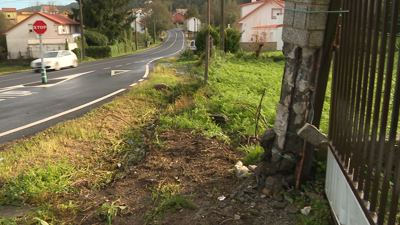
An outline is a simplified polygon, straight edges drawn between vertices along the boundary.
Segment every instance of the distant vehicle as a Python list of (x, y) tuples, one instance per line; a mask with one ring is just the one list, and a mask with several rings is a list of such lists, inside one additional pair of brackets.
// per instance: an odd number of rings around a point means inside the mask
[(197, 48), (195, 44), (195, 40), (191, 40), (190, 45), (190, 50), (195, 51), (197, 50)]
[[(43, 56), (44, 67), (47, 71), (52, 69), (57, 70), (61, 70), (61, 68), (70, 67), (74, 67), (74, 68), (78, 66), (78, 59), (76, 55), (72, 51), (68, 50), (61, 50), (57, 51), (52, 51), (46, 52)], [(33, 68), (35, 72), (40, 72), (41, 70), (41, 60), (40, 58), (31, 62), (31, 68)]]

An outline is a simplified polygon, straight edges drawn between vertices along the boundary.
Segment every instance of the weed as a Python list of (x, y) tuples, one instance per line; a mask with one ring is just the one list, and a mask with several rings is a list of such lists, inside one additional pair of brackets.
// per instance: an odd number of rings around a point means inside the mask
[(120, 199), (118, 199), (110, 204), (106, 203), (102, 204), (102, 205), (97, 211), (98, 215), (101, 215), (105, 217), (108, 225), (112, 224), (113, 221), (116, 216), (117, 216), (118, 212), (122, 212), (123, 210), (127, 208), (127, 206), (117, 204), (117, 201), (118, 203)]
[(17, 225), (17, 224), (13, 218), (5, 219), (1, 217), (0, 218), (0, 224), (3, 225)]
[(259, 162), (260, 158), (260, 156), (264, 151), (264, 150), (261, 146), (257, 145), (252, 145), (248, 146), (242, 146), (237, 149), (243, 152), (247, 154), (246, 155), (242, 160), (244, 165), (247, 166), (251, 165), (255, 165)]
[[(146, 212), (145, 216), (146, 220), (145, 224), (147, 224), (158, 217), (162, 218), (165, 212), (170, 209), (174, 211), (184, 208), (195, 209), (197, 208), (192, 201), (183, 196), (179, 195), (179, 185), (171, 185), (167, 185), (151, 188), (152, 194), (152, 200), (154, 201), (154, 205), (151, 210)], [(193, 197), (193, 195), (190, 196)]]

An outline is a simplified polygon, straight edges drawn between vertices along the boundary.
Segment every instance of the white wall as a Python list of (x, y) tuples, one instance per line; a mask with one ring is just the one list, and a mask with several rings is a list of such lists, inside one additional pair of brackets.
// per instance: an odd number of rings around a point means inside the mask
[[(137, 23), (137, 31), (140, 33), (145, 33), (145, 28), (143, 24), (139, 23)], [(131, 24), (131, 28), (132, 26), (135, 30), (135, 25), (136, 21), (133, 21)]]
[[(26, 19), (14, 27), (13, 29), (6, 33), (7, 44), (8, 52), (10, 53), (9, 58), (12, 59), (18, 58), (20, 52), (25, 57), (29, 55), (34, 58), (40, 58), (39, 35), (32, 30), (33, 24), (36, 20), (41, 20), (45, 22), (47, 26), (47, 30), (42, 36), (44, 48), (44, 52), (54, 50), (58, 50), (65, 49), (65, 45), (67, 37), (70, 44), (73, 44), (74, 41), (72, 37), (72, 33), (76, 33), (79, 25), (59, 25), (48, 19), (39, 15), (35, 15), (31, 17)], [(62, 34), (57, 33), (61, 31)], [(70, 32), (69, 34), (66, 32)]]
[(201, 23), (200, 19), (197, 18), (193, 18), (185, 22), (185, 29), (188, 31), (196, 32), (200, 31), (201, 27)]
[[(283, 14), (284, 9), (275, 2), (271, 1), (263, 6), (241, 21), (242, 25), (240, 30), (244, 32), (241, 38), (241, 42), (251, 42), (251, 38), (254, 31), (253, 27), (273, 25), (279, 25), (278, 16), (272, 19), (272, 9), (280, 9)], [(254, 10), (254, 5), (250, 5), (242, 7), (242, 11), (250, 13)], [(271, 41), (276, 41), (276, 34), (277, 28), (269, 28), (267, 32), (273, 32)], [(242, 18), (247, 15), (248, 14), (242, 14)], [(261, 5), (256, 4), (256, 8)]]

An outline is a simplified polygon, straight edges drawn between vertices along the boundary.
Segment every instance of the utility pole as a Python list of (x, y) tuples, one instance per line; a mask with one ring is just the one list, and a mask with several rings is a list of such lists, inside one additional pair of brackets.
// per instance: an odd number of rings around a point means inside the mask
[(85, 43), (83, 27), (83, 18), (82, 5), (81, 0), (79, 0), (80, 16), (80, 21), (81, 37), (81, 43), (82, 41), (81, 46), (82, 44), (81, 58), (82, 60), (85, 59)]
[(210, 0), (207, 0), (207, 23), (206, 40), (205, 58), (205, 69), (204, 82), (204, 86), (208, 85), (207, 84), (208, 75), (209, 71), (209, 67), (210, 49), (210, 27), (209, 29), (210, 23)]
[(156, 26), (155, 17), (154, 19), (154, 25), (153, 29), (154, 27), (153, 32), (153, 34), (154, 38), (153, 36), (154, 44), (156, 43)]
[(225, 0), (221, 0), (221, 17), (220, 34), (220, 50), (224, 51), (225, 47), (225, 16)]
[(138, 46), (137, 33), (137, 22), (138, 22), (135, 18), (135, 42), (136, 50), (138, 50)]

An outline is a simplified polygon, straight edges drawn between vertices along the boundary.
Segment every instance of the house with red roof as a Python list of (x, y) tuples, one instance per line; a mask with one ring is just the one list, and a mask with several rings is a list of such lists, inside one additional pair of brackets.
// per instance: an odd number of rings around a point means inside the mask
[(262, 50), (281, 50), (283, 46), (283, 42), (281, 38), (283, 25), (283, 18), (285, 2), (280, 0), (259, 0), (261, 1), (252, 0), (251, 3), (240, 5), (241, 19), (235, 23), (240, 26), (240, 32), (243, 32), (240, 43), (241, 48), (248, 51), (254, 51), (254, 44), (261, 42), (265, 44)]
[(2, 8), (2, 10), (0, 10), (1, 13), (5, 15), (4, 16), (13, 24), (16, 24), (17, 22), (17, 18), (18, 12), (16, 8)]
[(175, 13), (174, 12), (173, 17), (174, 24), (182, 24), (184, 21), (184, 15), (180, 13)]
[(145, 24), (138, 20), (136, 20), (131, 23), (131, 27), (135, 29), (136, 28), (138, 33), (145, 33), (147, 28), (146, 28)]
[(25, 9), (24, 10), (20, 10), (18, 13), (17, 18), (17, 23), (19, 23), (25, 19), (27, 18), (35, 12), (33, 10), (29, 10)]
[(40, 12), (52, 14), (59, 14), (59, 11), (56, 6), (42, 6), (42, 9), (41, 7)]
[(33, 31), (33, 25), (36, 21), (40, 20), (46, 23), (47, 27), (47, 31), (42, 35), (43, 49), (44, 52), (56, 50), (65, 50), (67, 42), (71, 50), (77, 47), (75, 40), (75, 37), (80, 35), (80, 24), (77, 22), (63, 15), (57, 14), (51, 14), (39, 12), (36, 12), (24, 20), (8, 29), (2, 33), (6, 36), (7, 47), (9, 52), (8, 57), (9, 59), (28, 58), (40, 58), (40, 42), (39, 35)]

